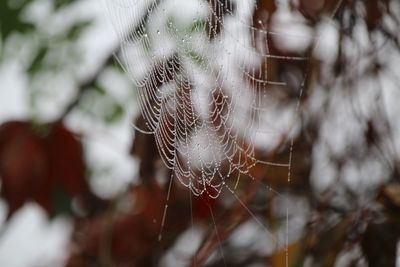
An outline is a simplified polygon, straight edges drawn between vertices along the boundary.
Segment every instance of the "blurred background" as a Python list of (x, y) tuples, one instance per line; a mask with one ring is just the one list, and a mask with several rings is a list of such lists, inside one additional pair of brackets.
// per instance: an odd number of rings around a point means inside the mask
[[(209, 43), (229, 50), (230, 39), (224, 35), (224, 29), (231, 29), (236, 13), (240, 13), (244, 1), (212, 0), (172, 1), (18, 0), (0, 0), (0, 266), (10, 267), (51, 266), (85, 267), (90, 266), (377, 266), (399, 266), (400, 208), (399, 160), (400, 146), (400, 32), (400, 3), (396, 0), (333, 0), (317, 1), (295, 0), (260, 0), (252, 2), (247, 23), (253, 37), (252, 48), (259, 54), (277, 54), (276, 60), (260, 56), (260, 80), (275, 78), (288, 84), (284, 89), (265, 85), (270, 115), (262, 120), (274, 133), (274, 139), (266, 139), (264, 134), (254, 133), (254, 155), (264, 161), (291, 162), (290, 169), (258, 164), (248, 167), (248, 173), (233, 173), (241, 178), (235, 196), (225, 191), (216, 200), (204, 195), (196, 197), (177, 181), (168, 182), (174, 171), (166, 168), (159, 155), (154, 137), (137, 131), (132, 125), (145, 128), (145, 119), (140, 112), (134, 78), (135, 67), (152, 59), (136, 57), (125, 53), (124, 47), (136, 44), (121, 35), (139, 21), (144, 28), (156, 19), (148, 7), (161, 2), (175, 12), (168, 13), (178, 22), (183, 10), (189, 11), (197, 7), (187, 2), (198, 2), (208, 6), (207, 23), (204, 29)], [(131, 8), (141, 12), (136, 21), (124, 16)], [(286, 130), (287, 118), (296, 110), (294, 127)], [(163, 221), (167, 197), (169, 206)], [(308, 59), (303, 61), (290, 60), (297, 57)], [(161, 38), (157, 46), (165, 45)], [(271, 187), (280, 194), (271, 193)], [(274, 33), (266, 38), (267, 31)]]
[[(0, 121), (2, 125), (1, 144), (1, 174), (2, 180), (0, 266), (62, 266), (68, 257), (70, 240), (74, 227), (73, 199), (88, 189), (100, 198), (110, 199), (125, 190), (127, 185), (135, 180), (138, 163), (128, 154), (133, 137), (132, 120), (136, 107), (130, 103), (135, 95), (129, 80), (113, 60), (113, 53), (119, 48), (119, 42), (104, 9), (99, 1), (5, 1), (0, 2), (1, 61), (0, 88)], [(46, 131), (47, 123), (61, 121), (59, 141), (54, 140), (54, 155), (59, 163), (49, 162), (41, 157), (43, 151), (36, 130), (31, 131), (31, 127)], [(36, 164), (43, 164), (56, 170), (50, 171), (36, 170)], [(64, 185), (51, 180), (60, 175), (65, 175)], [(7, 153), (8, 149), (15, 152), (15, 157)], [(64, 186), (72, 188), (66, 194)], [(4, 130), (9, 122), (10, 131)]]

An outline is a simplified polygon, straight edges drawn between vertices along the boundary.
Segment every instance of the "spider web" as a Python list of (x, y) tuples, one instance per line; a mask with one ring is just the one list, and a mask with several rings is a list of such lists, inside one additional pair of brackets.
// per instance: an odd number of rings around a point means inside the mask
[[(218, 198), (223, 189), (228, 189), (240, 200), (235, 193), (240, 177), (251, 176), (251, 169), (260, 164), (287, 169), (287, 178), (290, 183), (293, 141), (296, 131), (300, 99), (304, 85), (305, 72), (294, 83), (270, 67), (269, 62), (307, 62), (308, 58), (300, 53), (280, 53), (270, 48), (271, 44), (287, 37), (287, 33), (268, 29), (266, 20), (259, 20), (253, 23), (253, 15), (259, 7), (256, 0), (237, 1), (219, 0), (118, 0), (106, 5), (121, 40), (122, 53), (119, 59), (137, 89), (137, 102), (145, 122), (142, 127), (134, 126), (140, 132), (154, 135), (159, 153), (166, 167), (172, 170), (175, 178), (195, 196), (206, 194), (211, 198)], [(278, 148), (283, 143), (289, 143), (290, 154), (286, 162), (270, 161), (257, 157), (257, 149), (267, 153)], [(305, 37), (300, 35), (290, 35), (290, 40), (295, 42)], [(284, 98), (292, 90), (295, 96), (293, 102)], [(276, 102), (286, 102), (283, 108)], [(162, 226), (165, 220), (165, 209)]]

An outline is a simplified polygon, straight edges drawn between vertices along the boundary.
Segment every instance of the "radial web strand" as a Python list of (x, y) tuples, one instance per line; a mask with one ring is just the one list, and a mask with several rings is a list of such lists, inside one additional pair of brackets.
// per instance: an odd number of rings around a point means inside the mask
[[(272, 167), (286, 169), (289, 182), (292, 161), (293, 139), (298, 127), (299, 102), (306, 76), (305, 72), (293, 78), (282, 75), (278, 68), (290, 62), (298, 66), (307, 66), (308, 57), (304, 53), (277, 50), (281, 42), (300, 42), (309, 37), (299, 34), (291, 35), (269, 27), (268, 15), (255, 20), (255, 15), (259, 9), (257, 0), (156, 0), (116, 0), (106, 6), (121, 40), (122, 52), (118, 58), (134, 83), (144, 127), (134, 126), (138, 131), (154, 135), (159, 153), (166, 167), (173, 171), (173, 178), (189, 189), (194, 196), (206, 195), (211, 198), (217, 198), (225, 188), (241, 202), (235, 191), (242, 177), (252, 177), (252, 169), (259, 165), (268, 165)], [(290, 155), (285, 161), (272, 161), (262, 155), (277, 149), (284, 144), (289, 145)], [(243, 203), (247, 211), (251, 213), (250, 209)], [(285, 247), (288, 242), (286, 234)]]

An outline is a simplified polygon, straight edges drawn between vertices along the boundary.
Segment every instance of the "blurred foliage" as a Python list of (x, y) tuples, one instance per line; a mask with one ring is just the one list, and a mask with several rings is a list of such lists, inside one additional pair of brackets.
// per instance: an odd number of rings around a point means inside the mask
[[(355, 201), (348, 200), (346, 208), (333, 205), (331, 201), (332, 192), (328, 190), (322, 199), (313, 194), (309, 179), (312, 163), (313, 146), (317, 139), (318, 123), (314, 121), (305, 123), (294, 143), (294, 153), (286, 142), (267, 155), (260, 151), (256, 152), (261, 159), (282, 162), (292, 154), (293, 160), (291, 184), (286, 183), (287, 172), (279, 168), (256, 165), (237, 187), (242, 201), (228, 206), (219, 199), (211, 199), (206, 196), (194, 198), (175, 181), (169, 181), (174, 174), (162, 165), (153, 136), (136, 132), (131, 149), (131, 155), (139, 160), (139, 170), (140, 184), (131, 186), (123, 193), (110, 200), (101, 199), (93, 193), (88, 181), (89, 168), (85, 158), (82, 136), (66, 126), (65, 119), (72, 111), (78, 110), (94, 120), (101, 120), (107, 125), (120, 121), (127, 113), (125, 103), (113, 97), (99, 78), (109, 67), (119, 72), (120, 68), (112, 59), (119, 48), (112, 52), (93, 74), (82, 81), (56, 57), (51, 56), (57, 51), (54, 46), (72, 45), (67, 57), (73, 57), (76, 42), (91, 25), (92, 21), (77, 21), (55, 36), (41, 36), (39, 43), (34, 49), (32, 59), (27, 61), (26, 72), (32, 82), (46, 72), (68, 72), (75, 79), (76, 95), (60, 108), (60, 116), (47, 123), (36, 117), (22, 121), (11, 120), (0, 125), (0, 161), (1, 195), (8, 205), (8, 219), (28, 201), (37, 202), (51, 217), (66, 213), (74, 219), (75, 228), (71, 241), (72, 246), (66, 267), (112, 266), (159, 266), (163, 256), (172, 248), (182, 233), (189, 229), (191, 219), (208, 229), (195, 256), (187, 261), (189, 266), (248, 266), (255, 264), (277, 267), (285, 266), (287, 254), (291, 266), (304, 266), (308, 258), (313, 258), (313, 266), (333, 266), (341, 253), (346, 253), (357, 247), (362, 251), (350, 266), (362, 266), (363, 259), (370, 266), (395, 267), (397, 246), (400, 235), (400, 203), (399, 174), (394, 167), (390, 182), (376, 189), (377, 193), (367, 205), (351, 209)], [(259, 192), (264, 183), (280, 191), (284, 191), (306, 199), (312, 210), (302, 237), (283, 249), (262, 257), (255, 253), (242, 257), (235, 257), (242, 249), (229, 244), (229, 239), (238, 228), (251, 218), (247, 206), (259, 218), (277, 228), (283, 224), (279, 214), (274, 213), (274, 197), (267, 198)], [(389, 0), (353, 1), (323, 1), (318, 5), (313, 1), (289, 1), (307, 20), (308, 25), (315, 26), (330, 13), (339, 26), (345, 23), (343, 14), (350, 14), (351, 18), (341, 34), (353, 39), (354, 20), (364, 20), (370, 34), (380, 32), (398, 47), (398, 32), (392, 32), (384, 27), (382, 20), (385, 15), (393, 16), (390, 11)], [(41, 30), (35, 24), (24, 19), (24, 13), (33, 0), (0, 0), (0, 29), (3, 46), (13, 34), (23, 35), (27, 38)], [(228, 10), (234, 5), (217, 6), (215, 0), (210, 0), (211, 6), (217, 10), (207, 26), (211, 40), (221, 33), (223, 17), (234, 10)], [(254, 27), (260, 27), (258, 22), (277, 10), (275, 1), (259, 0), (259, 8), (253, 15)], [(281, 76), (285, 69), (305, 71), (305, 64), (289, 62), (269, 62), (269, 75)], [(367, 141), (368, 154), (381, 136), (374, 122), (367, 122), (363, 138)], [(158, 240), (161, 222), (170, 182), (173, 184), (168, 205), (168, 214), (162, 240)], [(332, 76), (345, 75), (347, 66), (340, 52)], [(321, 78), (321, 63), (312, 58), (310, 80)], [(77, 0), (53, 0), (54, 12), (75, 4)], [(279, 99), (286, 104), (299, 94), (287, 91), (279, 94)], [(278, 55), (292, 56), (280, 47), (271, 45), (270, 49)], [(189, 51), (189, 57), (200, 66), (204, 64), (195, 51)], [(302, 104), (316, 85), (308, 80)], [(217, 257), (212, 261), (207, 260), (219, 250), (223, 250), (225, 258)], [(145, 119), (139, 116), (135, 121), (139, 128), (145, 128)], [(204, 22), (197, 21), (188, 31), (197, 31)], [(356, 3), (363, 6), (364, 16), (360, 17), (356, 11)], [(347, 156), (334, 160), (340, 170)], [(376, 66), (368, 71), (376, 72), (379, 64), (375, 61)], [(150, 14), (144, 14), (144, 21), (148, 21)], [(170, 59), (166, 59), (165, 66), (169, 66)], [(155, 90), (163, 84), (155, 83)], [(165, 183), (157, 181), (161, 175)], [(215, 215), (210, 215), (209, 210), (213, 210)]]
[[(0, 2), (0, 30), (2, 42), (5, 42), (8, 37), (13, 33), (18, 33), (25, 34), (31, 31), (37, 30), (35, 25), (31, 22), (27, 22), (24, 17), (24, 13), (29, 5), (35, 2), (34, 0), (4, 0)], [(59, 9), (69, 5), (77, 1), (78, 0), (53, 0), (54, 11), (57, 12)], [(74, 39), (78, 37), (79, 33), (82, 28), (82, 24), (77, 24), (72, 27), (67, 34), (67, 38)]]
[(34, 29), (34, 25), (28, 22), (24, 22), (22, 17), (22, 13), (24, 9), (31, 1), (16, 1), (20, 4), (16, 6), (11, 5), (11, 1), (4, 0), (0, 2), (0, 27), (1, 37), (3, 42), (8, 38), (10, 34), (14, 32), (25, 33)]
[[(80, 39), (93, 23), (92, 19), (77, 19), (68, 24), (61, 30), (51, 33), (44, 31), (43, 26), (27, 18), (27, 12), (39, 1), (31, 0), (5, 0), (0, 2), (0, 32), (2, 45), (0, 63), (8, 64), (13, 58), (5, 54), (16, 42), (11, 36), (20, 36), (29, 46), (29, 53), (21, 61), (29, 82), (30, 107), (32, 116), (30, 120), (22, 121), (11, 120), (0, 125), (0, 161), (1, 195), (8, 204), (8, 219), (27, 202), (32, 201), (37, 203), (52, 217), (60, 214), (76, 216), (92, 214), (104, 208), (105, 201), (94, 195), (89, 186), (89, 175), (93, 166), (87, 166), (81, 135), (68, 128), (62, 120), (73, 110), (79, 110), (94, 120), (99, 120), (106, 124), (115, 123), (122, 119), (126, 111), (121, 101), (111, 96), (109, 88), (105, 88), (101, 83), (100, 78), (104, 71), (111, 68), (120, 74), (120, 66), (114, 63), (112, 54), (99, 68), (94, 76), (81, 81), (74, 69), (82, 62), (78, 44)], [(56, 93), (50, 93), (45, 89), (57, 75), (67, 75), (75, 82), (77, 94), (76, 98), (68, 99), (65, 107), (60, 106), (60, 116), (50, 121), (43, 120), (38, 111), (45, 101), (51, 102), (63, 88), (50, 88)], [(76, 0), (52, 0), (47, 3), (52, 12), (49, 19), (68, 8), (72, 7), (80, 2)], [(15, 57), (22, 56), (15, 53)], [(67, 57), (63, 58), (64, 53)]]
[(11, 121), (0, 126), (0, 166), (0, 175), (2, 179), (2, 195), (8, 204), (9, 212), (9, 217), (28, 201), (35, 201), (53, 216), (62, 212), (69, 212), (73, 197), (85, 198), (89, 196), (89, 189), (85, 177), (85, 166), (81, 144), (75, 136), (61, 123), (55, 123), (47, 125), (34, 125), (29, 122)]

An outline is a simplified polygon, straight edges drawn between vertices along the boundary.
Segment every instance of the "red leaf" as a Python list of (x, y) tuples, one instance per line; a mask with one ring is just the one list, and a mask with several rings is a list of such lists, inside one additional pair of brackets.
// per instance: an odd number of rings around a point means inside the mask
[(10, 215), (25, 203), (29, 199), (35, 196), (38, 203), (46, 209), (50, 208), (49, 185), (49, 169), (46, 152), (43, 146), (42, 141), (32, 130), (31, 125), (26, 122), (9, 122), (0, 126), (0, 176), (2, 180), (2, 193), (9, 205), (9, 211)]
[(89, 187), (86, 182), (85, 177), (85, 166), (82, 147), (79, 141), (75, 138), (74, 134), (70, 131), (61, 123), (38, 126), (35, 129), (30, 122), (13, 121), (0, 125), (0, 167), (1, 191), (2, 195), (9, 205), (9, 216), (26, 202), (31, 200), (36, 202), (40, 205), (50, 214), (54, 214), (56, 205), (52, 203), (54, 194), (58, 194), (60, 189), (67, 194), (67, 202), (70, 197), (81, 197), (88, 196), (89, 192)]
[(387, 8), (387, 3), (383, 3), (387, 1), (380, 1), (374, 0), (376, 1), (368, 1), (365, 3), (366, 7), (366, 12), (367, 12), (365, 20), (366, 23), (369, 31), (371, 31), (377, 28), (381, 22), (384, 14), (382, 8), (381, 10), (381, 6), (386, 6)]
[(153, 221), (162, 217), (162, 207), (160, 204), (165, 197), (161, 190), (157, 187), (153, 187), (148, 189), (143, 186), (138, 186), (133, 188), (132, 195), (135, 204), (132, 210), (126, 211), (120, 214), (106, 214), (91, 221), (89, 221), (83, 227), (81, 235), (86, 237), (84, 239), (80, 239), (77, 245), (80, 249), (79, 253), (71, 257), (67, 266), (74, 266), (74, 263), (83, 255), (96, 258), (99, 253), (104, 253), (108, 255), (109, 259), (108, 266), (126, 266), (122, 263), (129, 263), (129, 266), (144, 266), (139, 262), (150, 258), (155, 249), (159, 244), (157, 237), (159, 230), (160, 224)]
[(217, 199), (209, 197), (207, 193), (204, 193), (198, 197), (197, 196), (194, 200), (193, 215), (196, 219), (206, 219), (210, 217), (211, 215), (211, 210), (209, 209), (213, 209), (216, 205), (217, 203)]
[(54, 182), (59, 184), (71, 196), (83, 195), (87, 193), (88, 189), (85, 177), (85, 165), (83, 157), (83, 152), (81, 144), (72, 132), (67, 129), (62, 123), (57, 123), (52, 125), (50, 133), (46, 138), (47, 149), (51, 170), (51, 180)]

